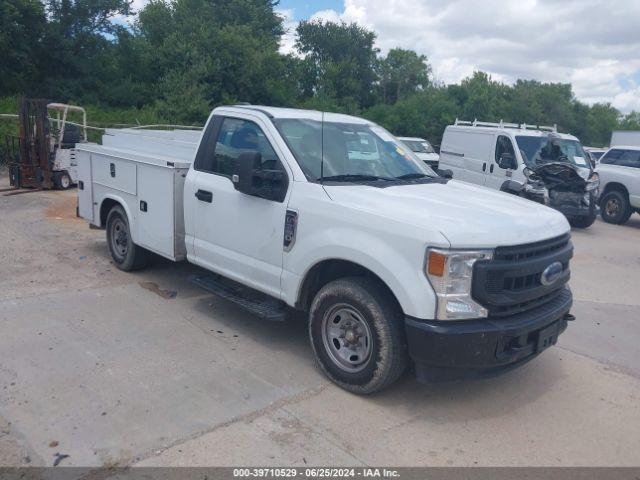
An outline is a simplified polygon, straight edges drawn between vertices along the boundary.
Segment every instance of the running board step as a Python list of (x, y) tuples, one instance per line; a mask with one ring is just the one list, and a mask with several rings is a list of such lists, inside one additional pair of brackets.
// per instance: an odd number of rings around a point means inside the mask
[(200, 287), (222, 298), (232, 302), (247, 311), (255, 315), (270, 321), (286, 321), (287, 311), (285, 304), (281, 301), (257, 291), (215, 275), (199, 275), (191, 277), (191, 282)]

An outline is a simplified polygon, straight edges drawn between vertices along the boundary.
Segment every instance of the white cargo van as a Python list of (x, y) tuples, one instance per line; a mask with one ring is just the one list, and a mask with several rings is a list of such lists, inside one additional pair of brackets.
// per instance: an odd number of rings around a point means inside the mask
[(291, 309), (307, 312), (310, 343), (320, 368), (336, 384), (356, 393), (370, 393), (392, 384), (411, 362), (419, 379), (433, 381), (492, 375), (520, 366), (554, 344), (571, 319), (570, 260), (573, 251), (567, 220), (557, 212), (518, 197), (505, 209), (503, 194), (438, 176), (386, 130), (366, 120), (334, 113), (242, 105), (215, 108), (202, 132), (107, 131), (102, 144), (79, 146), (79, 214), (96, 227), (104, 228), (113, 262), (122, 270), (142, 269), (152, 252), (175, 261), (185, 259), (204, 268), (192, 281), (267, 320), (283, 320)]
[(470, 122), (456, 120), (455, 124), (446, 127), (440, 149), (440, 169), (449, 169), (455, 179), (518, 195), (544, 204), (562, 212), (573, 226), (584, 228), (592, 224), (598, 211), (597, 202), (598, 176), (593, 173), (590, 162), (579, 141), (574, 135), (558, 133), (556, 127), (529, 126), (524, 124), (495, 123), (474, 121)]

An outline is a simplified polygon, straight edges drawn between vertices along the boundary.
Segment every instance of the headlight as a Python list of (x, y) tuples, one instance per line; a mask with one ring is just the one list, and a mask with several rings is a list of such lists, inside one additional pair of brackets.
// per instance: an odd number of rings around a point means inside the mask
[(473, 266), (477, 260), (491, 259), (493, 252), (489, 250), (463, 251), (436, 249), (429, 249), (427, 256), (426, 274), (437, 295), (436, 319), (443, 320), (459, 320), (463, 319), (487, 317), (488, 313), (486, 309), (474, 301), (471, 297), (472, 276)]
[(586, 191), (596, 190), (599, 186), (600, 181), (599, 180), (599, 174), (594, 172), (590, 177), (586, 185)]

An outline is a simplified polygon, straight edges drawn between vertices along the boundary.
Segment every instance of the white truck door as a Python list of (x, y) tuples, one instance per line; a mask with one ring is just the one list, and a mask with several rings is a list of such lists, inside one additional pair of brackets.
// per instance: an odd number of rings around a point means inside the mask
[(514, 175), (514, 171), (518, 169), (503, 169), (498, 165), (498, 161), (503, 154), (512, 155), (517, 163), (517, 158), (512, 140), (508, 135), (498, 134), (495, 138), (495, 149), (493, 157), (490, 159), (486, 173), (486, 179), (485, 186), (499, 190), (506, 181), (511, 180)]
[[(207, 153), (203, 162), (196, 158), (195, 171), (190, 172), (185, 188), (185, 209), (192, 205), (194, 241), (193, 246), (194, 255), (193, 262), (218, 273), (276, 297), (280, 297), (280, 280), (282, 269), (284, 226), (286, 203), (244, 194), (236, 190), (232, 181), (236, 161), (239, 155), (246, 152), (257, 151), (261, 153), (263, 169), (285, 169), (258, 119), (223, 117), (213, 121), (214, 127), (208, 133), (215, 136), (215, 142), (203, 137), (202, 141)], [(194, 198), (187, 200), (191, 194)]]

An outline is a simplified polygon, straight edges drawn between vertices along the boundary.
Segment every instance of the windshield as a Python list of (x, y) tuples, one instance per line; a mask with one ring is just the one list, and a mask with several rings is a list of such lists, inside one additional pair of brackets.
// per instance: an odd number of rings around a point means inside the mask
[(411, 178), (424, 176), (437, 177), (434, 171), (427, 166), (412, 152), (388, 132), (379, 126), (363, 124), (330, 122), (323, 122), (305, 119), (273, 119), (274, 123), (282, 135), (307, 178), (312, 181), (332, 180), (356, 182), (361, 181), (398, 179), (398, 177)]
[(425, 140), (401, 140), (405, 145), (415, 153), (435, 153), (435, 151), (431, 145)]
[(584, 151), (579, 141), (568, 139), (563, 139), (553, 135), (549, 135), (544, 137), (530, 136), (516, 136), (516, 140), (524, 161), (527, 166), (531, 168), (536, 168), (545, 163), (556, 162), (567, 163), (584, 168), (589, 168), (589, 163), (587, 159), (587, 155)]

